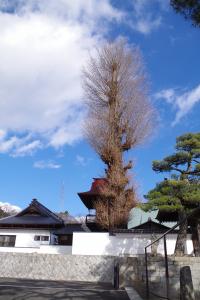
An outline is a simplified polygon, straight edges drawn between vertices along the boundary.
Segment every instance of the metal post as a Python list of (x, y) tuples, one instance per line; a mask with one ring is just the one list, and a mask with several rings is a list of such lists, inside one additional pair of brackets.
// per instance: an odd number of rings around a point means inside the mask
[(165, 263), (165, 267), (166, 283), (166, 298), (169, 299), (169, 278), (168, 263), (167, 249), (166, 236), (165, 234), (164, 236), (164, 247)]
[(114, 287), (115, 289), (119, 289), (119, 263), (120, 262), (116, 261), (114, 263)]
[(110, 224), (111, 226), (110, 221), (110, 201), (107, 197), (107, 202), (108, 216), (108, 231), (110, 232), (111, 227)]
[(146, 274), (146, 296), (148, 300), (149, 298), (149, 285), (148, 270), (148, 265), (147, 252), (147, 248), (145, 248), (145, 260)]

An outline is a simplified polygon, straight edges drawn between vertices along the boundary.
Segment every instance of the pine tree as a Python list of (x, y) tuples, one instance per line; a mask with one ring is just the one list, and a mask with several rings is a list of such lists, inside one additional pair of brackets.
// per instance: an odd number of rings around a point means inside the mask
[[(176, 143), (176, 152), (172, 155), (168, 156), (162, 160), (158, 161), (153, 161), (153, 170), (160, 173), (167, 172), (172, 172), (169, 179), (157, 184), (155, 188), (148, 193), (145, 197), (149, 200), (145, 209), (149, 210), (150, 209), (156, 208), (167, 213), (173, 212), (177, 212), (180, 222), (190, 213), (192, 209), (199, 207), (200, 203), (200, 133), (187, 133), (177, 138)], [(186, 221), (181, 224), (177, 239), (175, 251), (176, 255), (184, 255), (184, 246), (187, 235), (187, 231), (188, 225)], [(193, 238), (196, 255), (200, 255), (200, 250), (199, 246), (200, 238), (199, 233), (197, 236), (199, 225), (195, 224), (193, 228)]]
[(0, 218), (3, 218), (9, 216), (9, 214), (4, 211), (0, 208)]
[(186, 19), (190, 19), (191, 20), (193, 25), (199, 27), (200, 27), (200, 0), (171, 0), (170, 2), (172, 7), (174, 8), (176, 12), (182, 14)]

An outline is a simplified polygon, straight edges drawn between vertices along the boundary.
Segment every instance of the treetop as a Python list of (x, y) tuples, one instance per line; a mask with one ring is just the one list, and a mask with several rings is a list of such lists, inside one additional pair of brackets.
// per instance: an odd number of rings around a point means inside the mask
[(189, 152), (189, 153), (193, 154), (197, 157), (200, 157), (200, 133), (187, 133), (178, 137), (177, 136), (176, 143), (176, 150), (181, 151)]
[(162, 160), (157, 160), (153, 161), (152, 167), (154, 171), (159, 173), (166, 172), (172, 172), (170, 171), (178, 172), (181, 176), (185, 175), (189, 180), (189, 176), (200, 176), (200, 133), (187, 133), (176, 138), (176, 143), (176, 147), (175, 145), (176, 152), (173, 154), (166, 157)]

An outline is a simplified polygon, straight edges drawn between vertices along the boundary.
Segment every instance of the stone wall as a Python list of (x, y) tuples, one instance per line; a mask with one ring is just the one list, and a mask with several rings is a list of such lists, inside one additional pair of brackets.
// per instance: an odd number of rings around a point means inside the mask
[(7, 253), (3, 252), (5, 253), (0, 253), (0, 277), (22, 278), (33, 279), (56, 280), (76, 281), (107, 282), (113, 282), (114, 257), (108, 256), (84, 256), (53, 254), (24, 253)]
[[(145, 284), (146, 275), (145, 270), (145, 259), (143, 254), (135, 257), (98, 256), (80, 255), (45, 254), (31, 253), (8, 253), (2, 252), (0, 255), (0, 277), (22, 278), (33, 279), (55, 280), (74, 281), (108, 282), (113, 282), (114, 261), (117, 259), (119, 262), (120, 268), (120, 286), (130, 286), (139, 283)], [(174, 300), (178, 298), (180, 270), (180, 267), (185, 266), (190, 266), (191, 268), (194, 287), (196, 291), (200, 291), (200, 258), (194, 257), (179, 257), (169, 256), (169, 265), (170, 287), (171, 294)], [(148, 256), (148, 262), (149, 278), (151, 289), (162, 295), (165, 293), (165, 273), (164, 256)]]
[[(199, 297), (196, 299), (200, 299), (200, 257), (191, 257), (187, 256), (183, 257), (178, 257), (170, 256), (168, 257), (169, 279), (170, 291), (171, 299), (179, 299), (180, 279), (180, 268), (184, 266), (190, 266), (191, 269), (194, 288)], [(124, 257), (120, 259), (120, 286), (138, 285), (136, 283), (141, 283), (145, 284), (146, 280), (145, 257), (143, 255), (136, 257)], [(163, 256), (148, 256), (148, 268), (150, 289), (160, 295), (164, 296), (166, 289), (165, 265)]]

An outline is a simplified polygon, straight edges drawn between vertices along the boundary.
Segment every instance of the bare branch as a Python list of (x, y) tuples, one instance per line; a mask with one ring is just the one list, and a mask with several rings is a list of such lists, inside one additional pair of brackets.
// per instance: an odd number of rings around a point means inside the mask
[[(102, 49), (97, 49), (95, 57), (91, 57), (88, 64), (83, 73), (83, 83), (88, 111), (88, 115), (85, 124), (85, 131), (86, 137), (107, 167), (106, 171), (107, 185), (104, 195), (112, 207), (112, 226), (122, 226), (121, 221), (126, 219), (130, 208), (134, 205), (135, 197), (135, 192), (129, 185), (129, 180), (126, 172), (133, 167), (131, 162), (124, 166), (123, 157), (123, 152), (129, 150), (139, 144), (147, 137), (151, 130), (154, 111), (149, 101), (148, 94), (147, 82), (141, 57), (140, 52), (137, 47), (129, 49), (124, 40), (118, 40), (117, 42), (109, 43), (105, 45)], [(102, 201), (97, 205), (102, 214), (102, 223), (105, 223), (105, 216), (108, 209), (108, 205), (106, 201)], [(104, 209), (104, 214), (101, 210)]]

